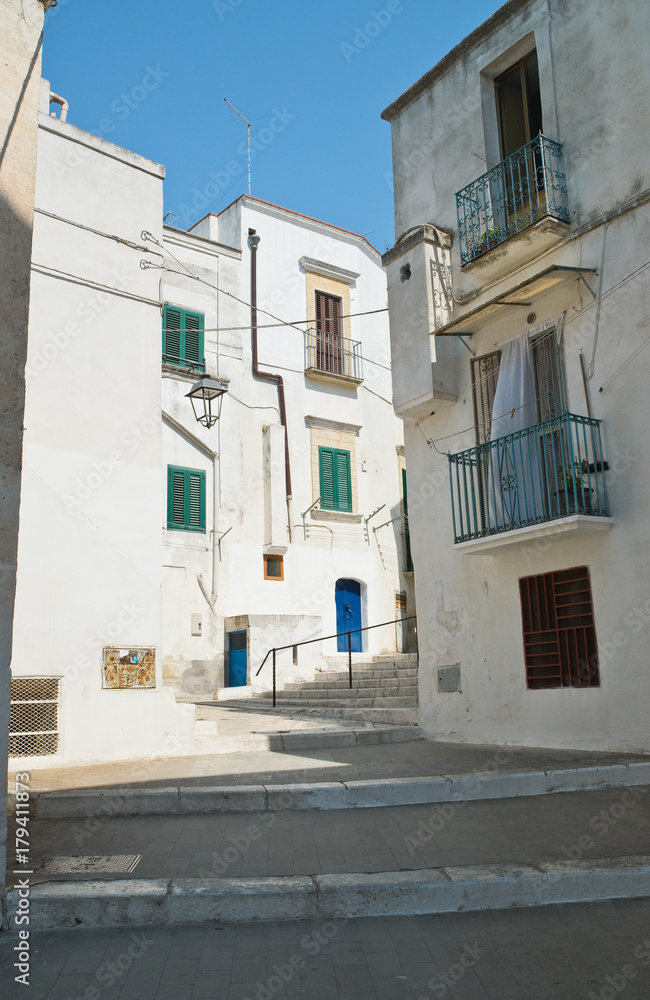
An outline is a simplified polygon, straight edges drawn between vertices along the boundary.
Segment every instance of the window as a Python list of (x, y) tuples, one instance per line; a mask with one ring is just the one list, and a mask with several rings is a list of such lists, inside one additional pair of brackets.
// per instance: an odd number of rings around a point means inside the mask
[(172, 366), (201, 372), (205, 371), (204, 350), (204, 316), (181, 308), (165, 305), (163, 315), (163, 337), (162, 341), (163, 363)]
[(58, 752), (60, 745), (59, 718), (60, 677), (14, 677), (11, 681), (11, 690), (9, 732), (9, 757), (52, 755)]
[[(570, 454), (570, 448), (559, 422), (544, 424), (563, 414), (564, 399), (561, 360), (556, 326), (552, 325), (533, 335), (522, 335), (503, 344), (503, 349), (471, 360), (473, 396), (477, 445), (500, 439), (501, 444), (491, 449), (481, 449), (477, 456), (481, 530), (493, 528), (500, 524), (513, 523), (534, 515), (550, 514), (549, 504), (556, 504), (558, 456)], [(537, 427), (539, 431), (510, 446), (507, 436), (529, 427)]]
[(206, 515), (205, 506), (205, 471), (168, 466), (168, 488), (167, 525), (168, 529), (186, 530), (205, 533)]
[(347, 374), (344, 370), (341, 299), (316, 290), (315, 295), (316, 329), (316, 365), (317, 369), (335, 374)]
[(407, 480), (406, 469), (401, 469), (402, 479), (402, 516), (405, 557), (405, 572), (413, 572), (413, 567), (408, 514)]
[(519, 579), (527, 686), (531, 690), (562, 687), (596, 687), (600, 685), (597, 646), (588, 567), (582, 567)]
[(284, 576), (283, 557), (280, 555), (264, 555), (264, 580), (284, 581)]
[(319, 447), (319, 462), (321, 509), (352, 512), (352, 502), (350, 451), (333, 448)]
[(501, 156), (504, 160), (536, 137), (542, 130), (542, 113), (537, 55), (534, 50), (495, 80)]

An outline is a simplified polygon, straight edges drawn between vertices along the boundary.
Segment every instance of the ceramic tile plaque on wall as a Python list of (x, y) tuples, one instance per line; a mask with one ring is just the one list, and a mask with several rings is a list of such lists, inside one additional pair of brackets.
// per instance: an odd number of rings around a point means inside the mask
[(146, 689), (155, 688), (156, 684), (155, 671), (155, 648), (126, 648), (104, 647), (102, 653), (102, 675), (103, 689)]

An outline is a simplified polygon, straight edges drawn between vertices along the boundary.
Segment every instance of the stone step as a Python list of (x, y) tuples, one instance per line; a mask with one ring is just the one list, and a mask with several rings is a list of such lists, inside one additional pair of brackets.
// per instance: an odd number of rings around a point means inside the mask
[[(353, 690), (359, 690), (376, 689), (382, 691), (394, 688), (418, 691), (417, 678), (388, 678), (380, 683), (378, 678), (359, 678), (353, 677)], [(282, 689), (285, 693), (291, 691), (334, 690), (349, 689), (349, 677), (336, 680), (323, 680), (292, 682), (286, 683)]]
[[(380, 692), (376, 694), (360, 695), (352, 689), (343, 690), (327, 695), (323, 692), (309, 694), (297, 692), (278, 692), (275, 705), (288, 707), (299, 706), (306, 708), (347, 708), (360, 707), (417, 707), (418, 701), (417, 692), (412, 695), (405, 695), (401, 693), (394, 695), (390, 695)], [(272, 699), (272, 692), (265, 692), (262, 697)], [(255, 704), (256, 699), (252, 699), (251, 704)]]
[[(358, 663), (380, 664), (391, 663), (398, 665), (406, 665), (413, 664), (417, 665), (418, 661), (418, 654), (405, 654), (399, 653), (370, 655), (353, 653), (353, 664)], [(323, 661), (329, 664), (347, 666), (348, 660), (348, 655), (344, 651), (339, 653), (323, 656)]]
[[(405, 697), (418, 700), (418, 687), (413, 685), (406, 687), (393, 686), (387, 687), (353, 687), (343, 686), (337, 687), (308, 687), (292, 689), (285, 688), (278, 692), (278, 696), (285, 699), (304, 701), (311, 698), (326, 699), (341, 699), (360, 698), (367, 699)], [(273, 693), (267, 691), (259, 694), (267, 697)]]
[[(356, 678), (360, 680), (378, 679), (381, 680), (392, 677), (406, 679), (410, 678), (413, 681), (417, 681), (418, 673), (418, 669), (409, 667), (397, 671), (381, 668), (372, 667), (365, 671), (358, 671), (353, 668), (353, 680)], [(331, 671), (317, 671), (314, 678), (315, 681), (324, 680), (349, 680), (349, 673), (347, 669), (345, 670)]]
[[(375, 745), (385, 743), (398, 743), (425, 739), (422, 731), (410, 720), (404, 724), (397, 721), (382, 719), (365, 720), (361, 718), (349, 720), (349, 724), (327, 731), (320, 729), (303, 729), (293, 732), (250, 733), (246, 735), (220, 735), (219, 724), (209, 720), (196, 720), (195, 727), (197, 753), (204, 755), (220, 755), (255, 752), (291, 752)], [(248, 699), (238, 704), (234, 703), (229, 708), (277, 713), (292, 718), (297, 715), (301, 718), (340, 718), (323, 710), (294, 707), (273, 708), (271, 699), (259, 703)], [(344, 712), (340, 709), (331, 711)]]
[(240, 704), (232, 702), (233, 707), (249, 708), (253, 710), (272, 710), (280, 709), (302, 715), (312, 715), (316, 717), (377, 723), (393, 723), (403, 725), (418, 725), (418, 709), (414, 706), (401, 706), (387, 707), (384, 700), (379, 699), (381, 706), (351, 707), (329, 703), (321, 705), (309, 704), (305, 702), (292, 701), (288, 699), (284, 703), (278, 698), (274, 709), (271, 698), (255, 698)]
[[(341, 781), (212, 786), (200, 785), (186, 786), (182, 784), (135, 788), (78, 789), (67, 791), (32, 792), (30, 796), (30, 814), (33, 819), (64, 819), (116, 816), (238, 814), (256, 812), (282, 812), (300, 810), (334, 810), (450, 803), (460, 804), (465, 802), (551, 795), (560, 793), (646, 786), (650, 784), (650, 762), (634, 762), (627, 764), (600, 765), (541, 770), (487, 771), (482, 770), (422, 777), (362, 779)], [(15, 815), (15, 796), (10, 796), (9, 815)], [(383, 732), (369, 729), (368, 734)]]
[[(252, 878), (169, 878), (72, 882), (51, 882), (30, 887), (30, 931), (76, 928), (166, 927), (207, 923), (232, 924), (294, 920), (328, 920), (375, 916), (412, 915), (503, 909), (650, 896), (650, 855), (637, 855), (586, 862), (565, 860), (528, 865), (480, 865), (408, 871)], [(18, 890), (7, 892), (7, 912), (18, 912)]]

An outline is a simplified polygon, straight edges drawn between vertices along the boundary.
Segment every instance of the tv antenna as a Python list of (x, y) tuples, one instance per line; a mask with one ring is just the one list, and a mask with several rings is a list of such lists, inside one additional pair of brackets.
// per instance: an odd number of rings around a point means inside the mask
[(224, 98), (224, 102), (228, 104), (232, 109), (247, 125), (248, 145), (248, 193), (250, 197), (251, 191), (251, 124), (238, 109), (234, 107), (228, 99)]

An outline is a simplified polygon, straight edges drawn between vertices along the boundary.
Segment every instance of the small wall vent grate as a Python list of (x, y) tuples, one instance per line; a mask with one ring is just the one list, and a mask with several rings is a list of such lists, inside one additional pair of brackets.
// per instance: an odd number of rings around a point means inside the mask
[(54, 755), (58, 752), (60, 744), (59, 719), (60, 678), (44, 677), (21, 678), (12, 678), (9, 732), (9, 757), (16, 757)]

